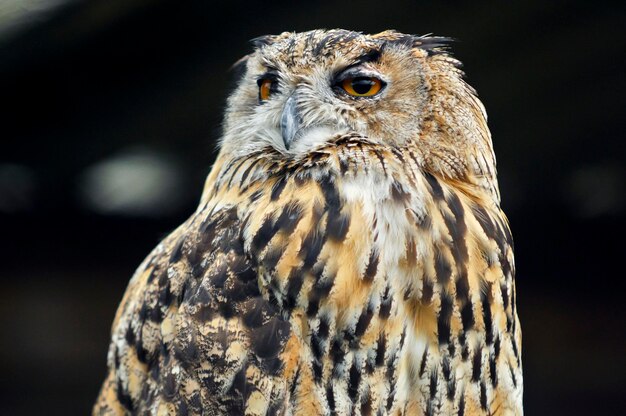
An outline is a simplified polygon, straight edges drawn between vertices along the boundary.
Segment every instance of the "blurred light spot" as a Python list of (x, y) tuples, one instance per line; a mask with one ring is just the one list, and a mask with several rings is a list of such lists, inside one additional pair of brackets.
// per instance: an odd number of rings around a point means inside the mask
[(620, 166), (610, 165), (602, 165), (600, 166), (591, 166), (580, 169), (572, 173), (568, 179), (565, 188), (568, 194), (568, 199), (574, 213), (582, 217), (596, 217), (605, 215), (618, 214), (624, 209), (626, 200), (624, 192), (624, 186), (626, 177), (624, 168)]
[(73, 2), (69, 0), (0, 0), (0, 34), (6, 35), (34, 22), (45, 20), (51, 11), (64, 4)]
[(170, 159), (146, 149), (131, 149), (100, 162), (88, 168), (81, 177), (79, 181), (79, 194), (81, 199), (88, 208), (102, 214), (109, 215), (113, 214), (118, 215), (158, 217), (166, 216), (176, 211), (183, 203), (184, 192), (183, 175), (179, 166)]
[(32, 169), (22, 165), (12, 164), (0, 164), (0, 212), (11, 213), (27, 210), (33, 207), (36, 187), (36, 176)]

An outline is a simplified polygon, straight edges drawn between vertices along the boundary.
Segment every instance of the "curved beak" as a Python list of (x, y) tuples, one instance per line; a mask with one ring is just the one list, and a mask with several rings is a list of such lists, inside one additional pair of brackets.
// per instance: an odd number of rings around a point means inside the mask
[(302, 123), (302, 119), (298, 111), (297, 106), (296, 93), (290, 95), (286, 102), (281, 115), (280, 126), (282, 136), (286, 149), (289, 149), (297, 134), (300, 129)]

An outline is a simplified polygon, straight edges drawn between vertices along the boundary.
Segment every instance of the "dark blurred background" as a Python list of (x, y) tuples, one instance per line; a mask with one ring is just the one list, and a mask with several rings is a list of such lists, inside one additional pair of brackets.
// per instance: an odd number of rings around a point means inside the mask
[(449, 2), (386, 0), (339, 4), (329, 1), (263, 3), (259, 1), (222, 2), (147, 0), (0, 0), (0, 145), (0, 415), (51, 414), (88, 414), (104, 374), (111, 320), (133, 270), (157, 242), (193, 211), (213, 159), (233, 62), (250, 51), (249, 39), (263, 34), (340, 27), (374, 33), (391, 27), (407, 33), (447, 35), (459, 40), (453, 47), (487, 108), (497, 154), (504, 209), (510, 217), (516, 244), (518, 305), (524, 331), (525, 405), (527, 415), (626, 414), (626, 314), (624, 302), (626, 207), (625, 187), (626, 7), (597, 1)]

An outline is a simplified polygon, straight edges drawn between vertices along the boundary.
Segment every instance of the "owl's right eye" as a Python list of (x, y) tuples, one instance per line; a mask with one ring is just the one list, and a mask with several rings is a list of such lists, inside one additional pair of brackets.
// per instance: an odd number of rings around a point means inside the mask
[(271, 95), (275, 92), (276, 88), (276, 80), (269, 78), (262, 78), (257, 81), (257, 85), (259, 86), (259, 101), (265, 101), (269, 99)]

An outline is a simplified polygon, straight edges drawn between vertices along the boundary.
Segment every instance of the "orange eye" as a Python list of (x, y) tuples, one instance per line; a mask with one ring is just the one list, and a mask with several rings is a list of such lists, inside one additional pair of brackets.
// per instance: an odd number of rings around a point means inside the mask
[(370, 97), (376, 95), (380, 91), (383, 86), (383, 81), (373, 77), (356, 77), (354, 78), (348, 78), (341, 82), (341, 85), (345, 92), (352, 96), (357, 97)]
[(259, 97), (261, 101), (264, 101), (268, 99), (273, 91), (272, 92), (273, 88), (274, 80), (270, 79), (265, 78), (267, 79), (262, 79), (258, 81), (259, 89)]

